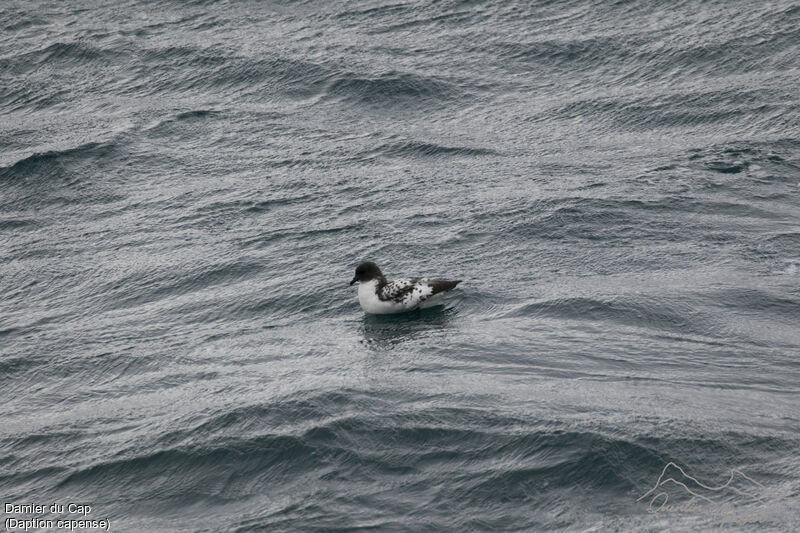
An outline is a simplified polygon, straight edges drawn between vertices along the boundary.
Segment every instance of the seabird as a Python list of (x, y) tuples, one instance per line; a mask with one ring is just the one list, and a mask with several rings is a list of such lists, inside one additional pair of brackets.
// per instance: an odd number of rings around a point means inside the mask
[(356, 268), (355, 275), (350, 285), (359, 282), (358, 296), (361, 307), (368, 314), (390, 314), (411, 311), (439, 305), (445, 293), (454, 287), (463, 280), (398, 279), (388, 282), (375, 262), (364, 262)]

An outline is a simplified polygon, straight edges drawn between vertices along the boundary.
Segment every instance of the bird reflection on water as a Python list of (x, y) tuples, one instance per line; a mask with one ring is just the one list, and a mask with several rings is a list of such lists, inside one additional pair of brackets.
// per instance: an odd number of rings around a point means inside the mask
[(362, 319), (362, 324), (359, 328), (364, 338), (361, 342), (374, 349), (390, 349), (398, 345), (408, 342), (421, 342), (434, 335), (438, 335), (452, 328), (452, 322), (458, 314), (456, 309), (442, 305), (426, 309), (406, 313), (390, 315), (375, 315), (365, 314)]

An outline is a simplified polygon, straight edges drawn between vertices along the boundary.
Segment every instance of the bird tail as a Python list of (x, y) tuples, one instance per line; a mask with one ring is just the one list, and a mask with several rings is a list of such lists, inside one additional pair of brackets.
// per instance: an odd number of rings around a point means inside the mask
[(432, 295), (448, 291), (452, 289), (457, 285), (463, 280), (433, 280), (428, 282), (432, 289)]

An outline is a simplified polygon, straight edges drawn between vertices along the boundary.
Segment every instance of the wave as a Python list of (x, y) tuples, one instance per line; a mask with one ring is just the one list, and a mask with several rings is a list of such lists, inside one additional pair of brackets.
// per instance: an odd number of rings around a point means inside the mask
[[(488, 217), (505, 232), (527, 238), (558, 240), (567, 238), (594, 241), (618, 241), (629, 242), (630, 238), (647, 239), (651, 242), (672, 242), (716, 241), (733, 237), (708, 232), (704, 225), (708, 217), (717, 216), (742, 217), (765, 220), (776, 220), (780, 216), (764, 208), (754, 205), (746, 199), (739, 201), (720, 201), (683, 194), (652, 200), (589, 198), (568, 198), (544, 201), (530, 207), (518, 210), (509, 210)], [(674, 217), (675, 212), (692, 215), (686, 218)]]
[(71, 42), (56, 42), (39, 49), (5, 56), (0, 61), (0, 68), (14, 74), (21, 74), (29, 72), (37, 65), (47, 65), (56, 66), (61, 68), (74, 67), (82, 65), (97, 68), (102, 65), (128, 58), (128, 53), (106, 47), (101, 48), (86, 41), (82, 40)]
[(591, 123), (597, 128), (606, 128), (610, 125), (626, 131), (640, 131), (674, 127), (683, 128), (694, 126), (712, 126), (719, 123), (734, 123), (738, 121), (771, 121), (774, 114), (783, 112), (784, 104), (764, 102), (769, 98), (762, 89), (747, 91), (738, 88), (700, 91), (678, 90), (641, 96), (634, 94), (621, 96), (592, 97), (577, 100), (544, 112), (538, 119), (547, 121), (592, 117)]
[(688, 159), (693, 168), (725, 174), (737, 174), (745, 172), (755, 173), (760, 170), (757, 177), (782, 178), (796, 179), (800, 177), (800, 165), (796, 162), (800, 152), (800, 143), (791, 139), (786, 139), (770, 143), (739, 142), (714, 145), (706, 148), (690, 150)]
[(304, 99), (320, 94), (334, 74), (335, 67), (326, 63), (270, 54), (265, 57), (254, 57), (238, 54), (233, 50), (220, 46), (205, 47), (184, 45), (147, 49), (142, 52), (140, 60), (131, 68), (136, 75), (115, 83), (115, 90), (124, 94), (196, 93), (200, 91), (239, 91), (244, 95), (257, 99), (281, 95), (291, 98)]
[(413, 141), (402, 141), (383, 144), (365, 153), (365, 155), (370, 156), (379, 155), (387, 157), (438, 157), (459, 156), (472, 157), (492, 155), (492, 156), (501, 155), (496, 151), (488, 148), (470, 147), (447, 146), (429, 142)]
[[(737, 287), (705, 292), (704, 297), (717, 306), (738, 310), (742, 316), (752, 313), (758, 313), (763, 319), (765, 314), (774, 320), (778, 320), (793, 324), (800, 320), (800, 296), (795, 296), (788, 292), (780, 293), (757, 288)], [(800, 241), (799, 233), (796, 240)]]
[(36, 219), (24, 218), (6, 218), (4, 219), (0, 219), (0, 231), (12, 231), (34, 229), (41, 226), (41, 221)]
[(261, 262), (238, 260), (229, 263), (206, 265), (190, 264), (165, 266), (159, 269), (149, 268), (134, 271), (126, 276), (110, 280), (93, 288), (92, 297), (101, 297), (106, 303), (103, 307), (109, 309), (123, 309), (184, 295), (219, 285), (230, 285), (253, 276), (265, 268)]
[(133, 67), (141, 76), (120, 82), (116, 89), (122, 93), (153, 94), (172, 91), (179, 92), (219, 89), (236, 90), (257, 99), (276, 94), (295, 99), (308, 99), (314, 97), (362, 105), (404, 105), (411, 101), (420, 106), (465, 98), (469, 94), (462, 89), (462, 84), (451, 79), (408, 72), (394, 71), (378, 74), (352, 71), (334, 62), (317, 62), (289, 57), (276, 56), (264, 58), (231, 55), (230, 51), (220, 51), (182, 47), (150, 50), (144, 56), (140, 65)]
[[(513, 69), (514, 62), (528, 67), (568, 69), (572, 71), (589, 67), (596, 68), (615, 60), (624, 61), (631, 57), (633, 53), (631, 39), (623, 39), (617, 36), (613, 37), (596, 36), (579, 39), (545, 39), (532, 42), (506, 42), (502, 41), (489, 44), (487, 51), (497, 55), (498, 59), (505, 60), (502, 68)], [(639, 42), (646, 42), (643, 38)]]
[[(387, 404), (397, 400), (350, 389), (239, 407), (162, 433), (158, 439), (132, 444), (112, 455), (53, 474), (59, 491), (73, 491), (90, 485), (95, 491), (124, 486), (128, 501), (141, 505), (156, 500), (167, 505), (185, 504), (187, 487), (194, 491), (189, 498), (211, 506), (244, 500), (266, 501), (246, 520), (251, 526), (274, 527), (315, 523), (331, 512), (341, 523), (396, 506), (403, 510), (408, 501), (426, 501), (426, 518), (438, 520), (443, 527), (485, 520), (507, 520), (526, 525), (542, 511), (558, 509), (578, 499), (619, 501), (620, 494), (628, 494), (632, 505), (638, 495), (646, 492), (671, 457), (706, 457), (697, 474), (708, 479), (732, 467), (724, 462), (737, 450), (741, 461), (764, 461), (795, 446), (794, 440), (731, 432), (715, 437), (670, 423), (646, 436), (627, 436), (593, 427), (571, 427), (558, 422), (527, 419), (483, 409), (431, 407), (392, 413)], [(558, 501), (561, 491), (573, 494), (565, 501)], [(507, 513), (522, 506), (525, 511), (518, 516)], [(348, 508), (346, 515), (335, 509)]]
[(709, 316), (704, 316), (690, 302), (673, 298), (666, 298), (649, 295), (643, 298), (620, 296), (603, 299), (588, 297), (570, 297), (527, 303), (505, 313), (502, 318), (523, 317), (554, 317), (574, 320), (608, 322), (651, 329), (711, 336), (715, 335), (717, 327)]
[[(290, 434), (269, 433), (275, 421), (263, 417), (275, 411), (266, 407), (223, 415), (195, 428), (170, 433), (161, 439), (174, 443), (165, 447), (158, 444), (132, 448), (120, 453), (121, 457), (102, 461), (73, 471), (58, 482), (61, 488), (91, 485), (99, 488), (110, 482), (132, 486), (138, 484), (157, 492), (164, 485), (175, 487), (187, 483), (197, 487), (219, 475), (237, 483), (218, 485), (209, 496), (231, 498), (237, 492), (236, 485), (247, 486), (253, 477), (291, 484), (302, 483), (304, 476), (327, 480), (356, 480), (365, 476), (440, 475), (444, 472), (460, 472), (452, 481), (454, 490), (473, 502), (483, 504), (482, 500), (520, 496), (542, 483), (554, 486), (618, 486), (624, 489), (632, 488), (629, 479), (616, 471), (608, 456), (610, 448), (636, 462), (653, 455), (651, 450), (640, 445), (594, 433), (542, 430), (521, 433), (502, 429), (508, 420), (462, 409), (417, 414), (414, 421), (396, 418), (383, 420), (354, 415), (310, 423), (308, 416), (316, 413), (305, 411), (300, 404), (295, 410), (286, 405), (282, 411), (300, 416), (309, 428)], [(514, 459), (512, 469), (491, 466), (503, 462), (503, 458)], [(494, 427), (490, 431), (471, 427), (478, 420), (481, 428)]]
[(442, 78), (404, 72), (393, 71), (375, 76), (366, 76), (355, 73), (338, 74), (326, 89), (327, 96), (335, 96), (352, 103), (367, 104), (396, 105), (405, 105), (409, 100), (413, 100), (415, 104), (422, 104), (426, 102), (442, 102), (458, 98), (463, 98), (465, 94), (456, 83)]
[(34, 176), (43, 177), (55, 175), (69, 165), (75, 163), (92, 159), (106, 157), (116, 149), (116, 144), (107, 142), (90, 142), (71, 148), (49, 151), (41, 153), (35, 153), (17, 161), (8, 166), (0, 167), (0, 180), (17, 180), (26, 179)]
[(14, 7), (6, 6), (0, 9), (0, 17), (4, 22), (3, 31), (8, 32), (15, 32), (36, 26), (42, 26), (47, 24), (48, 22), (45, 18), (32, 13), (23, 9), (15, 9)]

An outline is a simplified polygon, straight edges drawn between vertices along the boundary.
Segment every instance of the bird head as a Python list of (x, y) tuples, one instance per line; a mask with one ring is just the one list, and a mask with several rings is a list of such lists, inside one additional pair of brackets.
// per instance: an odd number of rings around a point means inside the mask
[(350, 286), (357, 282), (368, 282), (372, 280), (383, 276), (381, 271), (377, 265), (373, 262), (364, 262), (357, 267), (355, 271), (355, 275), (353, 279), (350, 283)]

